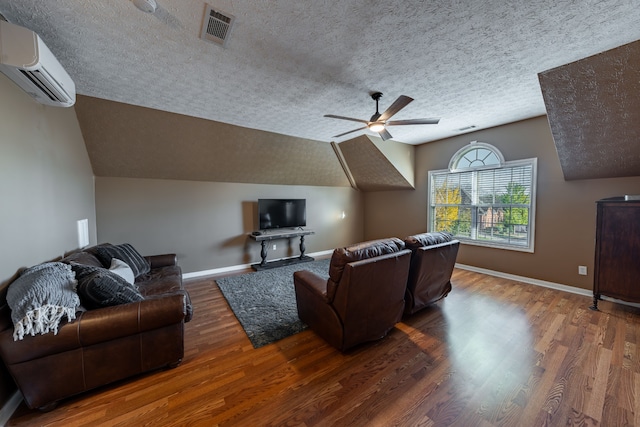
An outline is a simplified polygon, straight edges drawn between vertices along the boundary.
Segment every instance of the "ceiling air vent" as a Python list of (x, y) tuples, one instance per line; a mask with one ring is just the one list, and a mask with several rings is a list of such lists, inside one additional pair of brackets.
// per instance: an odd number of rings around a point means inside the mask
[(206, 7), (202, 25), (201, 38), (221, 45), (225, 48), (230, 36), (231, 28), (235, 20), (235, 16), (225, 12), (218, 10), (207, 4)]

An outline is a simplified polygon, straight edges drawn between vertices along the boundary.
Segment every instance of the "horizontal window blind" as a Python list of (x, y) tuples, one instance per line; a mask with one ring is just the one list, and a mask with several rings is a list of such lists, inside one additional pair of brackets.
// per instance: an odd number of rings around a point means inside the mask
[(532, 249), (533, 211), (535, 196), (535, 159), (515, 162), (505, 162), (503, 166), (451, 172), (448, 170), (429, 173), (430, 231), (446, 231), (452, 233), (458, 239), (494, 246)]

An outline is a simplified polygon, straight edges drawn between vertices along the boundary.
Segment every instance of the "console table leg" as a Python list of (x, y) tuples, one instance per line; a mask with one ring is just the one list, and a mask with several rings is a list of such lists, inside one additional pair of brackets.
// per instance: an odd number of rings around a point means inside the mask
[(262, 260), (260, 265), (262, 266), (266, 265), (267, 251), (266, 242), (264, 239), (261, 243), (261, 258)]
[(600, 299), (600, 295), (594, 295), (593, 301), (593, 305), (589, 307), (591, 310), (598, 311), (598, 300)]
[(303, 235), (301, 236), (300, 237), (300, 257), (298, 258), (302, 259), (304, 258), (304, 254), (306, 247), (305, 249), (304, 239), (304, 235)]

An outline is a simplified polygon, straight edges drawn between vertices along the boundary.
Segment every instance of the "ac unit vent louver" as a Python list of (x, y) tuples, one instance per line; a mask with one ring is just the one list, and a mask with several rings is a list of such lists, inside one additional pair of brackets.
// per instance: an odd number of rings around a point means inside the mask
[(65, 103), (70, 101), (71, 96), (65, 92), (61, 92), (50, 83), (52, 77), (43, 78), (45, 71), (40, 71), (36, 70), (32, 71), (26, 70), (18, 70), (23, 75), (30, 81), (44, 94), (54, 103)]
[(235, 20), (235, 16), (225, 12), (218, 10), (207, 4), (206, 7), (202, 25), (201, 37), (202, 39), (216, 43), (226, 47), (231, 31), (232, 26)]

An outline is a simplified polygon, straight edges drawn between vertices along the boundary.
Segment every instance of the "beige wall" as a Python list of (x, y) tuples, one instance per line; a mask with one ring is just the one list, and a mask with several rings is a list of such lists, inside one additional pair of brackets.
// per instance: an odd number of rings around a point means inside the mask
[[(76, 116), (73, 108), (47, 107), (37, 103), (2, 74), (0, 74), (0, 235), (1, 242), (0, 267), (0, 283), (6, 284), (21, 267), (26, 267), (62, 256), (64, 252), (77, 248), (77, 219), (89, 219), (91, 243), (96, 243), (96, 231), (93, 175)], [(7, 373), (0, 369), (0, 408), (16, 388)]]
[[(348, 187), (325, 187), (224, 183), (189, 181), (96, 177), (96, 203), (99, 241), (115, 243), (130, 242), (143, 254), (177, 253), (184, 273), (196, 272), (225, 267), (236, 266), (260, 261), (260, 245), (246, 236), (257, 227), (257, 198), (303, 198), (307, 200), (307, 226), (317, 233), (305, 239), (307, 254), (327, 250), (361, 241), (363, 236), (362, 213), (362, 194)], [(289, 248), (286, 240), (276, 241), (277, 249), (269, 251), (268, 260), (299, 255), (299, 239), (293, 239)], [(343, 210), (347, 216), (343, 219), (339, 219)]]
[[(588, 289), (592, 289), (593, 277), (595, 226), (595, 201), (602, 198), (627, 194), (640, 194), (640, 177), (568, 181), (564, 180), (546, 116), (528, 120), (422, 145), (416, 148), (416, 190), (370, 193), (364, 195), (365, 225), (365, 238), (369, 239), (395, 235), (399, 237), (425, 231), (427, 226), (427, 182), (429, 170), (446, 169), (450, 159), (457, 150), (474, 140), (489, 143), (501, 150), (506, 160), (538, 157), (537, 201), (535, 244), (535, 254), (467, 245), (462, 245), (458, 257), (460, 263), (493, 270)], [(578, 276), (578, 265), (588, 266), (588, 276)]]
[(268, 132), (112, 101), (84, 96), (78, 96), (75, 108), (95, 176), (132, 178), (285, 185), (337, 186), (350, 187), (349, 182), (330, 144), (323, 142)]
[(77, 248), (77, 219), (89, 219), (91, 241), (96, 242), (96, 231), (93, 174), (81, 133), (73, 108), (48, 107), (37, 103), (1, 73), (0, 75), (0, 198), (2, 205), (0, 212), (0, 235), (2, 239), (2, 254), (0, 258), (0, 282), (10, 278), (18, 268), (31, 265), (61, 256), (66, 252)]

